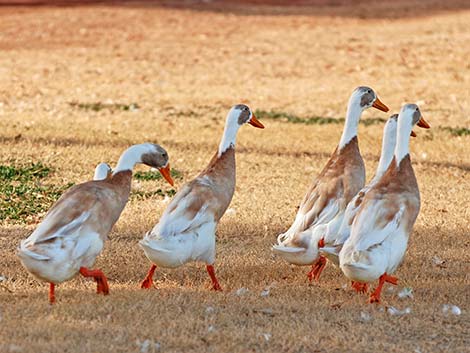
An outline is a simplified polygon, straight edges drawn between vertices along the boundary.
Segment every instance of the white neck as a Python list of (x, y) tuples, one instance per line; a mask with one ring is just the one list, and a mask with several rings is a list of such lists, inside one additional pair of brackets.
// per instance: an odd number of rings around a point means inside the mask
[(345, 124), (339, 145), (339, 149), (344, 148), (357, 134), (359, 120), (362, 114), (362, 110), (358, 103), (352, 97), (349, 102), (347, 111), (346, 115)]
[(220, 156), (228, 149), (235, 146), (236, 139), (237, 133), (240, 127), (240, 125), (235, 121), (227, 117), (227, 121), (226, 122), (222, 139), (219, 145), (218, 154)]
[(374, 179), (379, 178), (383, 175), (390, 165), (393, 158), (396, 142), (396, 136), (397, 135), (385, 130), (382, 145), (382, 149), (380, 158), (379, 162)]
[(141, 157), (144, 152), (142, 145), (135, 145), (130, 147), (125, 151), (123, 152), (113, 173), (113, 176), (119, 172), (128, 170), (132, 171), (136, 163), (141, 163)]
[(398, 121), (397, 141), (394, 153), (397, 165), (399, 165), (401, 161), (405, 156), (409, 154), (409, 144), (410, 136), (412, 128), (410, 121), (410, 119), (405, 119), (407, 118), (403, 117), (401, 112)]

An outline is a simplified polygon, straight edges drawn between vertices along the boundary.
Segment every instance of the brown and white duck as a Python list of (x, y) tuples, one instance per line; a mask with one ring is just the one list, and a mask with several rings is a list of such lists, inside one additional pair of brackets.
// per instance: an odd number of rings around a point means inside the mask
[(405, 104), (401, 110), (398, 119), (397, 141), (392, 162), (382, 177), (366, 194), (354, 219), (351, 229), (351, 233), (339, 254), (340, 267), (345, 275), (353, 281), (364, 284), (379, 280), (378, 287), (370, 294), (369, 302), (379, 302), (382, 288), (385, 282), (397, 284), (397, 278), (390, 275), (394, 273), (403, 260), (407, 248), (408, 240), (420, 208), (420, 196), (417, 181), (411, 163), (409, 152), (409, 141), (413, 126), (417, 123), (418, 127), (429, 128), (428, 124), (423, 118), (417, 104)]
[(345, 126), (338, 146), (321, 172), (313, 182), (303, 199), (293, 223), (288, 230), (277, 238), (278, 243), (272, 247), (274, 252), (290, 263), (298, 265), (312, 265), (312, 269), (308, 275), (309, 279), (318, 279), (326, 263), (326, 258), (319, 254), (319, 247), (324, 246), (324, 238), (327, 224), (336, 218), (340, 220), (349, 202), (365, 184), (365, 172), (364, 163), (359, 150), (357, 135), (358, 124), (363, 111), (369, 108), (373, 107), (385, 112), (389, 109), (379, 100), (376, 94), (371, 88), (361, 86), (354, 90), (349, 100), (346, 116)]
[(52, 207), (36, 230), (26, 239), (21, 242), (18, 254), (23, 265), (29, 272), (39, 279), (50, 283), (49, 299), (51, 303), (55, 302), (55, 285), (71, 279), (79, 273), (86, 277), (93, 277), (97, 284), (97, 293), (109, 294), (109, 289), (106, 277), (100, 269), (90, 269), (102, 250), (107, 236), (118, 219), (128, 200), (131, 187), (132, 170), (135, 164), (140, 163), (157, 168), (170, 184), (174, 185), (169, 172), (168, 154), (160, 145), (145, 143), (129, 147), (121, 156), (119, 162), (111, 177), (87, 182), (74, 186), (64, 193)]
[(191, 261), (198, 261), (205, 262), (207, 271), (211, 278), (213, 290), (222, 290), (215, 275), (213, 264), (215, 260), (215, 233), (219, 220), (224, 214), (231, 201), (235, 188), (236, 175), (235, 164), (235, 143), (238, 130), (246, 123), (258, 128), (265, 128), (256, 118), (248, 106), (241, 104), (233, 106), (227, 116), (224, 133), (218, 149), (206, 168), (193, 180), (182, 187), (167, 207), (159, 221), (152, 230), (145, 235), (140, 244), (152, 265), (146, 277), (142, 283), (140, 288), (151, 288), (153, 284), (153, 275), (157, 266), (169, 268), (174, 268)]

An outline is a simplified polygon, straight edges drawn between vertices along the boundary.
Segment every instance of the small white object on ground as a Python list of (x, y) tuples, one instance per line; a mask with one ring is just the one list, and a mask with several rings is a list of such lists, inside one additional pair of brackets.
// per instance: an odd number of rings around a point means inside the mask
[(371, 320), (371, 315), (369, 313), (365, 312), (361, 312), (360, 315), (360, 321), (365, 322), (367, 322)]
[(142, 353), (146, 353), (150, 352), (159, 351), (161, 347), (160, 343), (158, 342), (154, 342), (153, 340), (147, 339), (142, 342), (139, 341), (141, 340), (137, 340), (137, 345), (140, 346), (140, 352)]
[(215, 327), (212, 325), (211, 324), (208, 328), (208, 332), (214, 332), (215, 331)]
[(236, 210), (234, 208), (230, 208), (226, 210), (225, 214), (228, 216), (232, 216), (236, 214)]
[(411, 287), (404, 287), (398, 294), (398, 296), (400, 299), (409, 298), (413, 299), (413, 291)]
[(444, 304), (442, 307), (442, 312), (447, 315), (450, 311), (453, 315), (459, 316), (457, 315), (461, 315), (461, 310), (458, 306), (450, 304)]
[(239, 296), (246, 294), (249, 290), (247, 288), (243, 287), (238, 289), (237, 289), (235, 293), (238, 297)]
[(437, 256), (433, 256), (432, 261), (434, 265), (439, 266), (443, 266), (445, 264), (445, 260), (443, 260)]
[(270, 290), (269, 288), (265, 288), (261, 293), (260, 295), (261, 297), (265, 297), (269, 296)]
[(263, 333), (262, 336), (265, 340), (265, 341), (269, 341), (271, 339), (272, 335), (273, 334), (267, 333)]
[(210, 314), (214, 313), (215, 310), (214, 307), (210, 306), (208, 306), (205, 311), (207, 313), (205, 314)]
[(392, 306), (387, 308), (387, 312), (391, 315), (397, 316), (401, 316), (406, 314), (410, 314), (411, 312), (411, 308), (408, 307), (403, 310), (400, 310)]

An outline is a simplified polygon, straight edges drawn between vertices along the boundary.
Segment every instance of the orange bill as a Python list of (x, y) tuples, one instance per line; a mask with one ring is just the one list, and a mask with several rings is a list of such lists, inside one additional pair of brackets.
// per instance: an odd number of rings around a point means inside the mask
[(377, 109), (378, 109), (384, 112), (388, 112), (389, 110), (389, 109), (385, 104), (381, 102), (379, 98), (377, 97), (375, 101), (372, 106)]
[(248, 123), (253, 126), (257, 128), (259, 128), (263, 129), (264, 127), (264, 125), (256, 118), (254, 114), (252, 114), (252, 116)]
[(417, 137), (417, 134), (413, 131), (411, 131), (410, 136), (413, 137)]
[(167, 181), (172, 187), (174, 184), (174, 182), (172, 178), (171, 179), (170, 171), (170, 167), (169, 162), (166, 167), (162, 168), (159, 168), (159, 171), (163, 177), (167, 180)]
[(425, 121), (423, 117), (421, 117), (418, 122), (417, 125), (418, 126), (422, 128), (426, 128), (426, 129), (430, 128), (430, 125)]

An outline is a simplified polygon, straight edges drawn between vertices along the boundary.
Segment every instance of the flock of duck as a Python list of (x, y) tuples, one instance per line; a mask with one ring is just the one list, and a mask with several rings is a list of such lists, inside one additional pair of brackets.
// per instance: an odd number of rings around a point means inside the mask
[[(416, 104), (405, 104), (398, 115), (392, 115), (385, 124), (380, 160), (374, 177), (365, 187), (365, 169), (358, 145), (357, 132), (359, 120), (363, 111), (371, 106), (387, 113), (388, 109), (370, 87), (357, 87), (349, 99), (344, 129), (339, 144), (324, 168), (309, 188), (289, 229), (278, 237), (272, 251), (291, 264), (312, 266), (308, 276), (310, 280), (319, 278), (328, 261), (340, 267), (345, 276), (352, 281), (352, 287), (359, 292), (368, 292), (368, 284), (378, 280), (378, 286), (370, 293), (369, 302), (379, 302), (382, 288), (385, 282), (396, 284), (398, 279), (392, 275), (404, 258), (408, 240), (420, 208), (420, 196), (409, 153), (409, 142), (413, 126), (429, 128)], [(161, 146), (150, 143), (133, 145), (122, 154), (114, 171), (105, 162), (97, 166), (93, 180), (72, 187), (53, 205), (42, 222), (29, 237), (21, 242), (18, 253), (23, 266), (36, 277), (50, 284), (49, 301), (55, 303), (55, 285), (71, 279), (79, 273), (96, 281), (98, 293), (109, 294), (109, 287), (106, 276), (101, 270), (92, 268), (96, 258), (101, 252), (107, 237), (127, 203), (131, 188), (132, 170), (138, 162), (157, 169), (172, 186), (168, 154)], [(214, 290), (221, 290), (214, 268), (217, 224), (230, 204), (235, 188), (235, 144), (238, 130), (246, 123), (258, 128), (264, 128), (247, 105), (240, 104), (232, 107), (227, 116), (223, 137), (216, 152), (206, 168), (193, 180), (183, 186), (174, 197), (153, 229), (144, 236), (139, 244), (152, 265), (140, 288), (153, 288), (153, 276), (157, 267), (174, 268), (191, 261), (205, 262)]]

